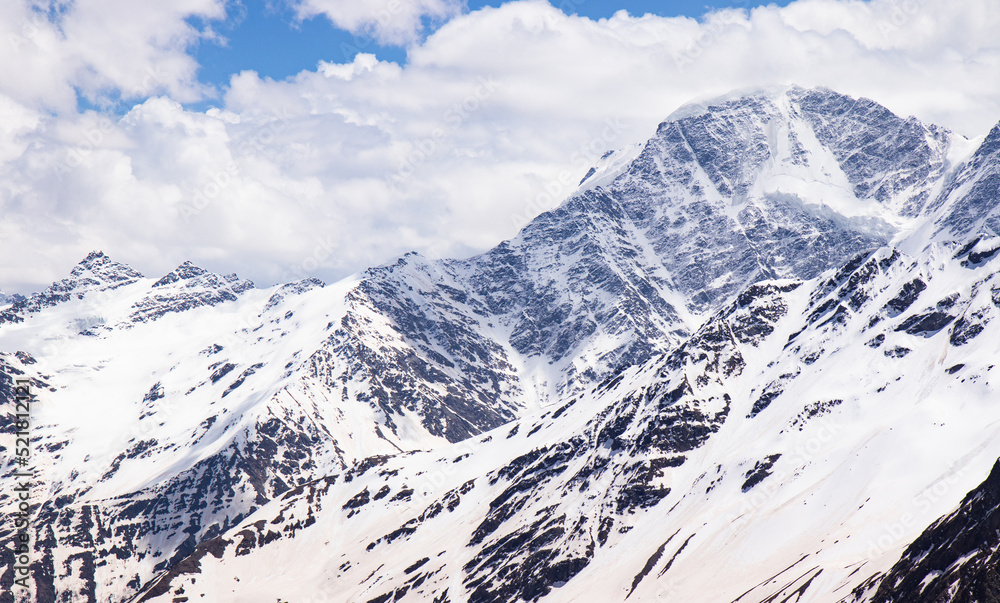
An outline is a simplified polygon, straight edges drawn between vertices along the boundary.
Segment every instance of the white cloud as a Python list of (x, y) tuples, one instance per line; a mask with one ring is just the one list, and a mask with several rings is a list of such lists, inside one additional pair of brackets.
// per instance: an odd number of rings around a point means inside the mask
[(461, 13), (464, 3), (459, 0), (296, 0), (294, 4), (300, 19), (323, 15), (339, 28), (361, 36), (369, 37), (383, 44), (406, 45), (417, 41), (423, 29), (423, 19), (443, 21)]
[[(21, 91), (10, 74), (0, 73), (0, 212), (0, 286), (9, 291), (37, 288), (62, 275), (89, 250), (99, 248), (156, 276), (188, 258), (219, 271), (234, 271), (266, 284), (308, 274), (331, 280), (413, 249), (432, 255), (455, 256), (486, 249), (515, 234), (520, 217), (546, 209), (568, 194), (601, 152), (647, 138), (663, 118), (685, 101), (748, 86), (790, 83), (821, 85), (877, 100), (892, 108), (976, 137), (1000, 120), (1000, 17), (989, 0), (798, 0), (787, 7), (718, 12), (701, 21), (620, 14), (602, 21), (567, 16), (543, 1), (518, 2), (455, 17), (421, 43), (411, 46), (405, 67), (360, 53), (351, 64), (326, 63), (280, 83), (248, 71), (234, 76), (220, 110), (195, 114), (176, 103), (197, 92), (181, 77), (171, 77), (162, 97), (146, 101), (117, 123), (95, 114), (47, 113), (62, 88), (87, 80), (79, 74), (93, 72), (102, 86), (134, 86), (141, 61), (106, 55), (128, 44), (138, 44), (146, 55), (183, 59), (183, 26), (175, 37), (125, 32), (88, 56), (86, 69), (58, 48), (68, 42), (53, 38), (52, 82), (34, 76)], [(212, 10), (213, 3), (192, 1), (185, 10)], [(98, 34), (81, 30), (73, 35), (82, 41)]]
[(183, 102), (197, 100), (205, 91), (195, 78), (197, 63), (185, 52), (203, 35), (184, 20), (193, 16), (211, 19), (224, 17), (224, 0), (176, 0), (169, 2), (135, 2), (131, 0), (79, 0), (69, 3), (53, 0), (49, 3), (10, 0), (0, 3), (0, 93), (31, 107), (66, 112), (76, 108), (76, 90), (94, 102), (106, 101), (108, 97), (143, 98), (162, 91)]

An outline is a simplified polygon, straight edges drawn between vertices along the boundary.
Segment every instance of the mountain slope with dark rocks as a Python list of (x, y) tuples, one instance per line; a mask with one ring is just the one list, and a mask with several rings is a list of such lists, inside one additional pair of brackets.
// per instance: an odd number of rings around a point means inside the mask
[(875, 576), (856, 590), (857, 599), (878, 603), (910, 601), (945, 602), (978, 602), (987, 603), (1000, 600), (1000, 577), (997, 573), (1000, 561), (1000, 460), (984, 482), (964, 498), (956, 510), (935, 522), (907, 547), (900, 560), (886, 573)]
[[(235, 596), (214, 589), (251, 574), (262, 578), (252, 589), (284, 600), (312, 596), (319, 600), (384, 601), (400, 600), (539, 601), (609, 600), (839, 601), (871, 576), (888, 570), (925, 525), (956, 504), (994, 460), (1000, 422), (991, 395), (1000, 307), (993, 300), (999, 263), (966, 268), (964, 254), (951, 253), (943, 271), (937, 258), (912, 258), (887, 249), (859, 255), (842, 268), (807, 282), (784, 280), (753, 284), (668, 355), (620, 373), (558, 409), (534, 414), (476, 438), (425, 452), (373, 459), (362, 470), (337, 473), (273, 501), (221, 536), (194, 560), (154, 578), (136, 600), (161, 601), (178, 595), (238, 600), (252, 592), (237, 586)], [(926, 284), (918, 296), (910, 293), (917, 278)]]
[[(977, 147), (949, 131), (828, 90), (788, 87), (744, 92), (677, 110), (642, 147), (607, 156), (566, 203), (533, 219), (513, 240), (463, 260), (429, 260), (413, 253), (331, 285), (313, 279), (262, 289), (234, 275), (220, 276), (188, 262), (154, 280), (96, 251), (47, 290), (0, 308), (0, 343), (5, 374), (27, 375), (36, 385), (32, 462), (40, 480), (32, 499), (36, 550), (32, 601), (247, 600), (415, 601), (626, 600), (838, 601), (886, 572), (922, 529), (957, 505), (995, 451), (990, 403), (1000, 287), (996, 280), (996, 129)], [(0, 490), (0, 512), (11, 517), (13, 491)], [(921, 503), (905, 523), (896, 515), (914, 500)], [(10, 413), (0, 431), (9, 451)]]

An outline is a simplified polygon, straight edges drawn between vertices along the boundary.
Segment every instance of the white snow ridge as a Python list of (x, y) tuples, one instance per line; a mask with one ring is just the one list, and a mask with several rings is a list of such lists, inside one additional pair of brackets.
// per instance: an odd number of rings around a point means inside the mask
[(643, 145), (607, 157), (564, 204), (537, 217), (512, 240), (470, 259), (431, 261), (413, 253), (333, 285), (311, 279), (267, 289), (187, 263), (154, 279), (95, 251), (63, 280), (28, 298), (0, 297), (0, 440), (7, 476), (15, 471), (14, 379), (29, 379), (36, 396), (32, 409), (31, 571), (28, 590), (12, 591), (18, 494), (11, 479), (0, 488), (4, 564), (0, 602), (516, 602), (983, 602), (1000, 600), (1000, 403), (1000, 125), (973, 151), (968, 140), (939, 127), (897, 116), (870, 100), (795, 86), (745, 91), (678, 110)]

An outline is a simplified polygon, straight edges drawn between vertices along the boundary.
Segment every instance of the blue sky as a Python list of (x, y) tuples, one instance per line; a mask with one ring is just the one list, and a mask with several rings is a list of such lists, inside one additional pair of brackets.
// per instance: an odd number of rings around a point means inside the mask
[[(300, 21), (285, 1), (269, 2), (265, 0), (244, 0), (242, 5), (235, 3), (229, 8), (227, 21), (209, 23), (227, 41), (224, 45), (205, 40), (192, 51), (200, 66), (199, 77), (200, 82), (221, 88), (228, 84), (230, 76), (243, 70), (255, 70), (260, 76), (280, 80), (305, 70), (315, 70), (318, 61), (350, 62), (358, 51), (375, 54), (379, 59), (405, 64), (406, 50), (402, 47), (381, 45), (371, 37), (358, 36), (336, 28), (326, 17), (320, 16)], [(623, 0), (615, 2), (592, 0), (560, 0), (552, 4), (569, 13), (574, 13), (594, 19), (606, 18), (623, 9), (636, 16), (651, 13), (663, 16), (680, 16), (699, 17), (711, 10), (723, 8), (750, 8), (769, 4), (786, 5), (791, 1), (719, 0), (708, 2), (701, 0)], [(471, 0), (467, 5), (470, 12), (486, 6), (500, 6), (502, 1)], [(427, 31), (433, 30), (435, 23), (427, 23)], [(192, 20), (194, 25), (205, 26), (203, 22)]]

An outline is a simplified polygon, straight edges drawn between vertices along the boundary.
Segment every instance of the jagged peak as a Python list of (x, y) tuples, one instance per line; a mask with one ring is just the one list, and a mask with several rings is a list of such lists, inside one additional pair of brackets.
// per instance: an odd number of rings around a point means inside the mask
[(142, 274), (130, 266), (113, 260), (101, 251), (92, 251), (72, 269), (67, 277), (51, 284), (48, 288), (29, 297), (16, 300), (0, 317), (0, 324), (21, 322), (28, 315), (73, 299), (81, 299), (96, 292), (114, 290), (134, 283), (143, 278)]
[(102, 251), (96, 250), (91, 252), (71, 270), (70, 277), (79, 277), (87, 272), (105, 282), (120, 282), (126, 280), (135, 280), (143, 277), (143, 275), (130, 266), (113, 260)]
[(172, 271), (162, 277), (152, 285), (150, 294), (133, 304), (133, 311), (129, 318), (132, 323), (153, 321), (169, 313), (183, 312), (201, 306), (214, 306), (221, 303), (235, 301), (239, 295), (256, 287), (252, 281), (241, 279), (234, 273), (223, 276), (200, 267), (189, 261), (185, 261)]
[(175, 284), (184, 288), (198, 288), (219, 289), (228, 288), (237, 294), (256, 287), (252, 281), (242, 279), (236, 274), (218, 275), (195, 264), (187, 259), (176, 268), (159, 279), (151, 286), (155, 289)]
[(433, 262), (415, 250), (406, 253), (380, 265), (371, 267), (365, 270), (364, 276), (369, 277), (390, 272), (395, 272), (400, 270), (423, 269)]
[(87, 265), (99, 262), (103, 263), (104, 262), (110, 261), (110, 259), (104, 252), (99, 250), (96, 250), (89, 253), (79, 264)]
[(25, 300), (25, 296), (16, 293), (12, 294), (8, 294), (4, 291), (0, 289), (0, 306), (3, 306), (16, 303)]
[(996, 155), (1000, 155), (1000, 122), (998, 122), (985, 137), (975, 153), (975, 157), (981, 161), (981, 158)]
[(162, 277), (152, 285), (154, 288), (164, 286), (182, 280), (189, 280), (208, 273), (208, 271), (196, 265), (188, 259), (176, 268)]
[(309, 277), (300, 280), (282, 285), (274, 292), (265, 305), (263, 311), (264, 312), (279, 304), (289, 295), (297, 295), (319, 288), (325, 287), (325, 283), (321, 280), (313, 277)]

